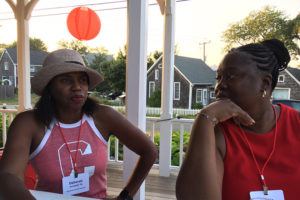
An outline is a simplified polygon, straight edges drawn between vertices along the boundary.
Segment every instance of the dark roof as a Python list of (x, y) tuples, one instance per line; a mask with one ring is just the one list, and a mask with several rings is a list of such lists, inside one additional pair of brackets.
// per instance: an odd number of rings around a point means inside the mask
[[(30, 64), (33, 65), (42, 65), (44, 60), (48, 53), (44, 51), (36, 50), (32, 50), (31, 48), (30, 53)], [(6, 49), (12, 59), (15, 65), (16, 63), (17, 65), (17, 48), (8, 48)]]
[(213, 70), (205, 63), (200, 59), (193, 58), (180, 56), (175, 55), (175, 58), (174, 63), (177, 68), (181, 73), (185, 75), (188, 80), (193, 84), (215, 84), (215, 82), (216, 72)]
[(288, 67), (287, 69), (299, 82), (300, 80), (300, 69), (298, 68)]

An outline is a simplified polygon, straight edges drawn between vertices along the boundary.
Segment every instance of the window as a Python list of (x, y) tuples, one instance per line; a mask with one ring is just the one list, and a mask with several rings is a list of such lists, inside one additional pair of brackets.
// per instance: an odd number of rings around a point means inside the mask
[(174, 100), (180, 100), (180, 82), (174, 82)]
[(2, 81), (1, 85), (11, 85), (12, 83), (9, 78), (9, 76), (2, 76)]
[(202, 103), (202, 97), (203, 99), (202, 95), (203, 97), (202, 91), (203, 93), (202, 89), (197, 89), (196, 92), (196, 103)]
[(161, 69), (162, 68), (162, 64), (159, 64), (158, 67), (159, 68)]
[(272, 95), (273, 99), (290, 99), (290, 93), (291, 89), (289, 88), (280, 88), (276, 87), (273, 91)]
[(149, 81), (149, 92), (148, 96), (151, 97), (151, 96), (155, 90), (155, 82), (153, 81)]
[(35, 72), (35, 67), (31, 66), (30, 67), (30, 71), (31, 73)]
[(158, 80), (159, 78), (159, 70), (157, 68), (155, 71), (155, 80)]
[(9, 70), (8, 62), (6, 60), (4, 63), (4, 70)]
[(211, 99), (215, 99), (215, 92), (211, 91), (210, 93), (210, 97)]
[(207, 105), (208, 103), (208, 93), (207, 89), (203, 89), (203, 101), (202, 99), (203, 105)]
[(278, 82), (283, 83), (285, 78), (285, 76), (283, 75), (279, 75), (278, 78)]

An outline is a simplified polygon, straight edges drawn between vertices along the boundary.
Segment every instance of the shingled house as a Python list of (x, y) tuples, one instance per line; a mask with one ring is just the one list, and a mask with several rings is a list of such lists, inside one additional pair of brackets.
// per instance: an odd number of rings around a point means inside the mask
[[(216, 72), (213, 70), (200, 59), (193, 58), (180, 56), (175, 55), (174, 62), (174, 75), (173, 98), (173, 108), (184, 108), (189, 109), (193, 108), (195, 104), (206, 105), (215, 99), (214, 88), (215, 82)], [(162, 66), (162, 55), (149, 69), (147, 72), (147, 100), (152, 95), (155, 90), (161, 90)]]
[[(17, 70), (18, 65), (17, 64), (17, 49), (15, 48), (8, 48), (3, 51), (3, 52), (0, 58), (0, 79), (1, 83), (0, 88), (0, 98), (9, 98), (14, 96), (14, 89), (17, 88), (18, 79)], [(36, 72), (42, 67), (42, 64), (44, 60), (48, 53), (44, 51), (34, 50), (30, 49), (30, 77), (33, 77)]]
[(280, 73), (278, 78), (278, 82), (276, 87), (274, 90), (272, 95), (274, 99), (293, 99), (300, 100), (300, 70), (299, 68), (295, 68), (289, 67), (288, 68), (281, 72)]

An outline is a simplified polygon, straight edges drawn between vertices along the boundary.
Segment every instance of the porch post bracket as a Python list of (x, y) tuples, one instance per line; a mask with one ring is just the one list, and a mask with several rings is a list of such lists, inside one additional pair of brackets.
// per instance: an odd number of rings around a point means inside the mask
[(38, 0), (32, 0), (28, 2), (25, 7), (25, 19), (28, 20), (29, 20), (29, 19), (31, 16), (32, 11), (35, 6), (38, 2)]

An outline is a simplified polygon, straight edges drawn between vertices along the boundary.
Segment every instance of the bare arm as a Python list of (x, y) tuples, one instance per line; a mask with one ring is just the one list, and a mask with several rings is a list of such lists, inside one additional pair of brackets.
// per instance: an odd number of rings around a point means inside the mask
[(101, 117), (102, 121), (106, 124), (105, 126), (108, 131), (116, 136), (120, 141), (122, 143), (131, 150), (140, 156), (136, 166), (128, 182), (125, 187), (128, 191), (131, 197), (135, 194), (146, 177), (157, 157), (157, 150), (155, 146), (151, 140), (147, 138), (144, 132), (143, 132), (132, 124), (123, 116), (120, 113), (109, 107), (101, 106), (101, 111), (102, 109), (101, 115), (106, 117)]
[(32, 136), (33, 119), (31, 121), (32, 113), (22, 113), (17, 116), (12, 123), (8, 131), (8, 137), (7, 142), (5, 146), (3, 156), (0, 162), (0, 199), (19, 199), (30, 200), (34, 198), (30, 193), (25, 187), (24, 182), (24, 174), (27, 164), (30, 151), (30, 148)]
[(254, 122), (249, 115), (229, 100), (220, 100), (211, 104), (202, 110), (201, 112), (209, 117), (209, 120), (202, 115), (198, 115), (195, 121), (192, 129), (188, 152), (183, 163), (178, 176), (176, 186), (176, 193), (177, 199), (182, 200), (180, 199), (188, 200), (192, 199), (203, 200), (209, 199), (214, 200), (218, 200), (222, 199), (222, 187), (223, 171), (224, 171), (222, 155), (218, 149), (219, 147), (216, 141), (216, 133), (215, 131), (220, 129), (215, 129), (214, 124), (211, 119), (215, 118), (220, 122), (224, 121), (233, 117), (235, 118), (245, 125), (249, 125)]

